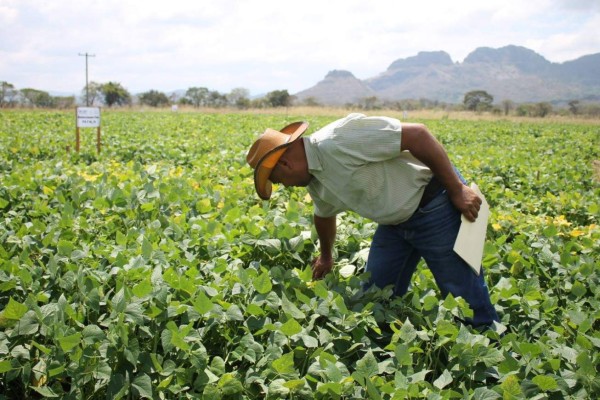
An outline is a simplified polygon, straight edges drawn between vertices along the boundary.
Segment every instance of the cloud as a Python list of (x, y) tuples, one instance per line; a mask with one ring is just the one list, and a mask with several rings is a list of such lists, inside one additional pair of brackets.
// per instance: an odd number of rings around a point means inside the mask
[(254, 94), (285, 88), (292, 93), (312, 86), (333, 69), (349, 70), (360, 79), (372, 77), (384, 70), (395, 60), (415, 55), (420, 51), (445, 50), (459, 63), (478, 46), (499, 47), (510, 44), (523, 45), (538, 52), (551, 61), (559, 62), (596, 52), (600, 47), (597, 37), (599, 2), (542, 0), (519, 1), (515, 0), (457, 0), (450, 2), (424, 0), (409, 3), (392, 0), (369, 2), (362, 0), (311, 0), (284, 2), (272, 0), (237, 1), (147, 0), (55, 0), (49, 3), (30, 0), (0, 0), (0, 37), (11, 39), (0, 42), (0, 78), (21, 87), (29, 86), (43, 89), (78, 91), (84, 86), (84, 60), (78, 53), (96, 54), (90, 61), (90, 79), (101, 82), (112, 80), (120, 82), (133, 92), (155, 89), (164, 91), (199, 86), (226, 92), (236, 87), (246, 87)]

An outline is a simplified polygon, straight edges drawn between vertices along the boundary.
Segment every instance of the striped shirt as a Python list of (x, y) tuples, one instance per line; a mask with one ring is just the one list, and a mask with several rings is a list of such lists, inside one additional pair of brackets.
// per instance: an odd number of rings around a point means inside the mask
[(401, 124), (399, 120), (386, 117), (369, 117), (355, 113), (332, 123), (303, 139), (310, 173), (313, 177), (307, 188), (314, 204), (314, 214), (321, 217), (331, 217), (343, 211), (351, 210), (380, 224), (396, 224), (406, 221), (416, 210), (426, 185), (432, 177), (431, 170), (406, 151), (401, 152)]

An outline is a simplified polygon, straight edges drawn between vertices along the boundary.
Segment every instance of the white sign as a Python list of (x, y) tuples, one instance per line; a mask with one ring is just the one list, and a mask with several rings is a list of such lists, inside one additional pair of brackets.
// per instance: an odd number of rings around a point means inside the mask
[(100, 107), (77, 107), (77, 127), (100, 127)]

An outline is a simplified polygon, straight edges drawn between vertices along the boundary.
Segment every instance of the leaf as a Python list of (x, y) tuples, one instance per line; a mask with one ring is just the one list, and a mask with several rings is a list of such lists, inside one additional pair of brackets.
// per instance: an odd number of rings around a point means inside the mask
[(32, 389), (41, 395), (45, 398), (56, 398), (61, 397), (53, 391), (50, 387), (46, 386), (42, 386), (38, 387), (34, 386), (31, 386)]
[(200, 314), (203, 315), (209, 312), (213, 309), (214, 305), (210, 299), (206, 295), (203, 290), (199, 290), (197, 295), (193, 302), (194, 309)]
[(452, 383), (453, 381), (452, 375), (450, 373), (446, 368), (443, 373), (433, 382), (433, 385), (439, 389), (442, 389)]
[(14, 369), (12, 365), (10, 360), (2, 360), (4, 361), (0, 361), (0, 373), (5, 373)]
[(20, 319), (16, 327), (16, 333), (19, 335), (32, 335), (38, 332), (39, 326), (38, 319), (36, 313), (32, 310), (30, 310)]
[(369, 350), (365, 356), (361, 359), (357, 361), (356, 366), (356, 372), (365, 377), (369, 378), (379, 373), (378, 363), (372, 352)]
[(2, 312), (2, 316), (6, 319), (19, 320), (28, 310), (27, 306), (16, 301), (10, 296), (8, 303)]
[(284, 295), (282, 297), (282, 301), (281, 306), (283, 311), (291, 317), (295, 319), (302, 319), (306, 318), (306, 315), (292, 302)]
[(60, 338), (57, 339), (61, 347), (64, 352), (68, 352), (70, 351), (77, 346), (78, 346), (81, 341), (81, 335), (80, 333), (76, 333), (71, 335)]
[(294, 364), (293, 358), (294, 356), (293, 352), (289, 352), (280, 357), (272, 362), (272, 365), (276, 372), (280, 374), (291, 374), (295, 373)]
[(264, 272), (257, 276), (253, 281), (254, 288), (261, 294), (265, 294), (269, 293), (272, 289), (272, 285), (270, 275), (265, 270)]
[(552, 391), (557, 389), (558, 387), (557, 381), (552, 377), (550, 376), (538, 375), (534, 377), (533, 376), (532, 382), (538, 386), (541, 390), (546, 391)]
[(85, 344), (90, 345), (96, 344), (100, 345), (106, 336), (102, 330), (96, 325), (86, 325), (82, 331), (82, 340)]
[(417, 333), (409, 319), (407, 318), (403, 324), (400, 330), (400, 339), (401, 339), (403, 343), (410, 343), (417, 337)]
[(243, 314), (239, 306), (235, 304), (233, 304), (227, 309), (226, 314), (229, 320), (236, 321), (243, 321), (244, 319)]
[(283, 333), (288, 337), (292, 336), (301, 332), (302, 331), (302, 327), (297, 321), (293, 319), (290, 319), (282, 325), (280, 329), (282, 333)]
[(240, 381), (236, 379), (234, 375), (230, 373), (226, 373), (218, 380), (217, 386), (220, 390), (223, 395), (232, 395), (243, 391), (243, 387)]
[(509, 375), (500, 386), (506, 398), (506, 395), (518, 396), (522, 393), (518, 378), (514, 375)]
[(132, 387), (137, 390), (138, 396), (153, 399), (152, 385), (150, 377), (144, 373), (135, 377), (132, 383)]
[(475, 389), (472, 396), (472, 400), (494, 400), (502, 398), (502, 396), (494, 391), (487, 388), (480, 388), (482, 387)]

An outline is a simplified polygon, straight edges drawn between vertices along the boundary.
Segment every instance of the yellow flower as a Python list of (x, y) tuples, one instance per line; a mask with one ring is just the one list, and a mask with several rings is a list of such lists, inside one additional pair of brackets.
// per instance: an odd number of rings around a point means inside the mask
[(581, 230), (577, 229), (573, 229), (570, 233), (571, 236), (574, 237), (578, 237), (585, 234), (585, 232)]

